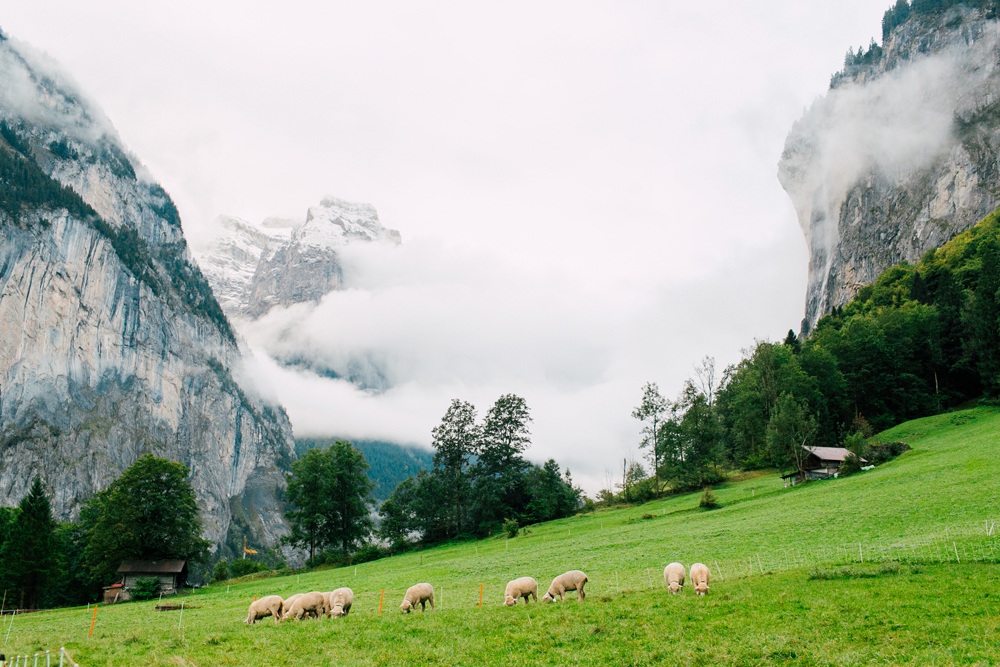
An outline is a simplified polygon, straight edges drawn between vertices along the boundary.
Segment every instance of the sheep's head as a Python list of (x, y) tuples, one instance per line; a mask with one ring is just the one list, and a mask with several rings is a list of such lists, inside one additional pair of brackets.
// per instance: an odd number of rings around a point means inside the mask
[(675, 594), (679, 593), (682, 589), (683, 585), (677, 582), (671, 582), (668, 587), (670, 593)]
[(516, 606), (517, 602), (517, 599), (509, 595), (505, 596), (504, 604), (507, 606)]
[(343, 609), (342, 605), (335, 605), (330, 612), (330, 613), (333, 618), (338, 618), (345, 615)]
[(409, 613), (412, 608), (412, 603), (408, 600), (404, 600), (400, 607), (401, 611), (405, 613)]
[(542, 598), (542, 602), (547, 603), (553, 602), (554, 598), (550, 593), (546, 593)]
[(706, 583), (702, 582), (696, 586), (695, 590), (698, 595), (702, 596), (707, 595), (708, 591), (709, 591), (709, 587)]

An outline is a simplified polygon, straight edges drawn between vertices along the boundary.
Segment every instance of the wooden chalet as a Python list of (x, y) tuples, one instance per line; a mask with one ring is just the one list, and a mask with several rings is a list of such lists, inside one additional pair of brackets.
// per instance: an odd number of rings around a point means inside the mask
[(164, 596), (177, 594), (185, 583), (188, 572), (186, 560), (155, 560), (151, 561), (135, 560), (125, 560), (118, 569), (118, 573), (123, 575), (120, 600), (125, 601), (131, 598), (130, 592), (136, 585), (139, 579), (156, 578), (159, 583), (159, 590)]
[[(804, 447), (808, 454), (803, 466), (804, 474), (796, 471), (787, 475), (782, 476), (786, 487), (807, 480), (823, 480), (837, 477), (845, 459), (853, 453), (843, 447)], [(863, 464), (868, 462), (864, 459), (860, 459)]]

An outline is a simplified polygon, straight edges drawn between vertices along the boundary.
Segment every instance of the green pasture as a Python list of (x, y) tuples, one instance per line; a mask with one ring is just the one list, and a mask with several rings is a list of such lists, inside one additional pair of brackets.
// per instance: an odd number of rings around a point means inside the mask
[[(993, 522), (1000, 518), (1000, 410), (979, 408), (907, 422), (880, 437), (909, 442), (913, 450), (874, 470), (848, 478), (785, 488), (775, 472), (745, 474), (716, 489), (721, 509), (699, 510), (697, 493), (531, 526), (529, 535), (456, 543), (352, 567), (216, 585), (184, 597), (185, 611), (155, 612), (150, 601), (99, 607), (92, 638), (87, 638), (94, 610), (81, 608), (3, 617), (6, 655), (66, 647), (81, 665), (125, 665), (418, 664), (798, 664), (1000, 664), (998, 584), (1000, 545)], [(349, 585), (356, 593), (354, 610), (348, 618), (274, 625), (270, 619), (250, 628), (241, 623), (254, 596), (332, 589)], [(501, 607), (503, 584), (516, 576), (535, 576), (543, 592), (552, 576), (569, 569), (584, 569), (590, 578), (584, 603)], [(706, 563), (714, 571), (710, 596), (670, 596), (662, 587), (662, 568), (671, 561)], [(432, 613), (402, 616), (398, 609), (405, 587), (423, 580), (434, 584), (439, 608)]]

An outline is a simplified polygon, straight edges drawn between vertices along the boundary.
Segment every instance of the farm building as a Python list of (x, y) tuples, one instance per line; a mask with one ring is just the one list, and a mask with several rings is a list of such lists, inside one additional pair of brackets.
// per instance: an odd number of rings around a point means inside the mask
[(118, 569), (118, 573), (123, 575), (121, 601), (130, 599), (130, 592), (136, 585), (139, 579), (156, 578), (159, 583), (159, 591), (164, 595), (173, 595), (178, 593), (181, 587), (185, 584), (188, 571), (186, 560), (156, 560), (152, 561), (134, 560), (125, 560)]
[[(822, 480), (836, 477), (846, 458), (852, 454), (848, 449), (839, 447), (802, 447), (809, 453), (803, 465), (804, 473), (795, 472), (782, 476), (786, 486), (793, 485), (806, 479), (815, 480)], [(861, 459), (861, 463), (867, 463), (866, 459)]]

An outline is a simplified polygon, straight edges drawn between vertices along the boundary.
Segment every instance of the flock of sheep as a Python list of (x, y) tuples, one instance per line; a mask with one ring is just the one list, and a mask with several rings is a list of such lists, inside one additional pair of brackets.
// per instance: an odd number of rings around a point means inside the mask
[[(266, 596), (255, 601), (250, 605), (246, 624), (254, 624), (257, 620), (272, 616), (276, 622), (289, 619), (300, 620), (305, 617), (322, 617), (337, 618), (348, 614), (352, 606), (354, 594), (350, 588), (340, 588), (329, 593), (313, 592), (291, 596), (286, 600), (277, 595)], [(542, 600), (548, 602), (565, 599), (565, 592), (578, 591), (578, 602), (585, 598), (584, 586), (588, 581), (587, 574), (578, 570), (572, 570), (554, 578)], [(507, 584), (504, 594), (504, 605), (515, 606), (520, 598), (526, 605), (531, 600), (537, 603), (537, 583), (534, 578), (525, 576), (511, 581)], [(401, 612), (408, 613), (418, 606), (424, 611), (428, 602), (434, 610), (434, 591), (430, 583), (419, 583), (408, 589), (400, 606)], [(677, 594), (682, 591), (686, 577), (685, 566), (675, 561), (664, 568), (664, 579), (670, 593)], [(697, 595), (706, 595), (709, 590), (710, 569), (702, 563), (695, 563), (690, 570), (690, 580)]]

